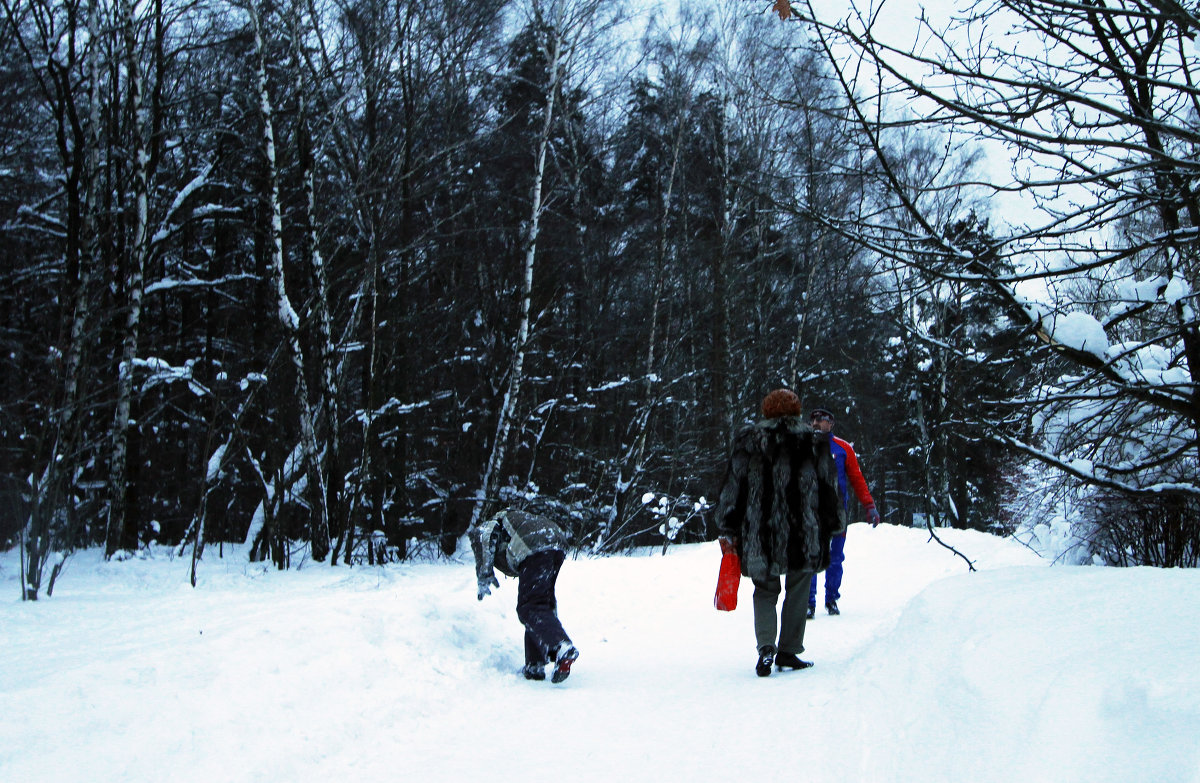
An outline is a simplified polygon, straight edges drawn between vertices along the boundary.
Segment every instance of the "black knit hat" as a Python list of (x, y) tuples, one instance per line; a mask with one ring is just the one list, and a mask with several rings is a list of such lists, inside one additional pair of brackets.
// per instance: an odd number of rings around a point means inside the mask
[(811, 418), (818, 415), (827, 417), (831, 420), (836, 420), (836, 418), (830, 409), (823, 407), (816, 407), (811, 410), (809, 416)]

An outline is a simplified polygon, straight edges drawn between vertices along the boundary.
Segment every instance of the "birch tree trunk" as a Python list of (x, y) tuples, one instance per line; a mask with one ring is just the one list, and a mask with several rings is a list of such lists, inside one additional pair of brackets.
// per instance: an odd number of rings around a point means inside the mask
[(688, 103), (679, 107), (677, 122), (672, 140), (671, 161), (665, 189), (660, 196), (660, 214), (656, 240), (656, 279), (650, 318), (650, 332), (646, 346), (644, 389), (645, 398), (630, 428), (630, 442), (621, 457), (613, 493), (613, 505), (607, 524), (598, 538), (595, 547), (598, 552), (610, 544), (609, 536), (621, 529), (628, 493), (643, 472), (646, 439), (650, 421), (655, 407), (654, 386), (658, 361), (657, 348), (659, 341), (659, 312), (667, 287), (668, 256), (671, 252), (669, 237), (669, 228), (674, 205), (674, 196), (686, 127), (684, 120), (690, 108), (690, 98)]
[(306, 467), (309, 482), (308, 487), (312, 503), (309, 526), (310, 547), (314, 560), (321, 562), (329, 554), (330, 543), (326, 501), (326, 482), (322, 471), (306, 376), (306, 361), (300, 338), (300, 319), (287, 294), (282, 239), (282, 216), (274, 128), (274, 113), (267, 82), (261, 11), (251, 7), (256, 61), (256, 82), (263, 119), (263, 147), (267, 163), (270, 255), (268, 265), (276, 300), (276, 314), (290, 351), (296, 375), (295, 395), (299, 417), (302, 462)]
[(730, 320), (729, 277), (735, 241), (735, 199), (736, 187), (733, 176), (729, 135), (729, 99), (723, 96), (721, 103), (721, 130), (719, 167), (722, 197), (716, 217), (720, 240), (719, 252), (713, 254), (711, 265), (713, 285), (712, 353), (711, 370), (713, 382), (711, 403), (717, 427), (714, 435), (722, 442), (732, 427), (734, 406), (731, 379), (732, 373)]
[(138, 54), (135, 9), (133, 0), (124, 0), (121, 5), (127, 86), (133, 121), (131, 137), (133, 220), (129, 250), (127, 289), (127, 306), (118, 371), (116, 409), (113, 426), (109, 484), (112, 497), (107, 525), (106, 556), (111, 558), (118, 550), (137, 548), (137, 530), (131, 528), (127, 509), (129, 431), (131, 423), (134, 363), (137, 353), (141, 320), (148, 233), (148, 150), (145, 135), (145, 111), (143, 103), (143, 86)]
[[(384, 530), (390, 543), (399, 545), (398, 535), (385, 512), (387, 504), (387, 471), (381, 462), (381, 446), (376, 419), (387, 394), (385, 376), (378, 371), (387, 364), (381, 354), (386, 337), (380, 328), (387, 317), (386, 297), (381, 301), (379, 285), (384, 276), (385, 255), (381, 245), (383, 226), (381, 202), (386, 191), (383, 169), (388, 165), (381, 157), (380, 106), (386, 99), (388, 53), (394, 51), (380, 41), (386, 23), (375, 15), (380, 9), (372, 6), (365, 18), (356, 21), (356, 40), (362, 63), (362, 130), (365, 146), (361, 153), (361, 167), (356, 196), (355, 216), (367, 245), (368, 289), (360, 297), (365, 302), (366, 356), (361, 381), (364, 405), (362, 414), (363, 430), (356, 501), (365, 509), (362, 526), (365, 536), (376, 530)], [(346, 545), (346, 555), (348, 559), (355, 544), (352, 534)]]
[[(90, 279), (94, 256), (95, 158), (88, 133), (95, 134), (96, 124), (81, 123), (79, 108), (69, 84), (79, 76), (77, 55), (84, 54), (83, 77), (95, 99), (97, 45), (95, 33), (85, 38), (74, 27), (64, 31), (67, 42), (48, 36), (49, 29), (30, 30), (28, 45), (21, 46), (31, 67), (57, 86), (53, 98), (46, 100), (54, 121), (65, 212), (61, 242), (63, 274), (58, 290), (57, 334), (65, 335), (65, 344), (58, 349), (61, 361), (55, 365), (54, 390), (27, 480), (29, 502), (28, 515), (20, 532), (21, 600), (37, 600), (43, 584), (45, 567), (57, 551), (59, 558), (52, 570), (47, 595), (51, 592), (54, 578), (70, 545), (71, 494), (81, 460), (79, 407), (83, 357), (91, 306)], [(98, 29), (97, 9), (93, 3), (88, 8), (90, 29)], [(6, 7), (6, 23), (13, 23), (12, 10)]]
[(543, 208), (543, 193), (547, 157), (561, 77), (562, 30), (554, 29), (549, 44), (547, 100), (536, 148), (530, 220), (525, 246), (519, 315), (508, 382), (498, 416), (495, 433), (479, 491), (474, 504), (470, 524), (472, 528), (476, 526), (493, 496), (498, 475), (503, 467), (508, 439), (524, 379), (523, 372), (530, 329), (531, 299), (538, 239)]
[[(361, 381), (363, 403), (361, 448), (358, 470), (359, 475), (354, 495), (355, 508), (350, 515), (345, 553), (347, 564), (355, 545), (355, 528), (361, 517), (364, 534), (383, 527), (383, 494), (379, 483), (375, 478), (375, 414), (380, 403), (379, 385), (376, 375), (378, 363), (378, 287), (380, 261), (376, 243), (372, 241), (368, 255), (368, 276), (365, 290), (361, 290), (359, 298), (365, 303), (366, 352), (367, 360), (363, 366)], [(360, 513), (366, 496), (370, 497), (370, 509)]]
[[(312, 271), (315, 290), (312, 301), (318, 329), (320, 378), (319, 401), (313, 407), (321, 410), (327, 435), (324, 481), (319, 488), (324, 494), (325, 511), (331, 533), (336, 532), (337, 538), (330, 564), (336, 563), (338, 550), (345, 541), (347, 524), (340, 510), (343, 482), (340, 467), (340, 421), (337, 408), (338, 390), (332, 319), (329, 307), (329, 286), (327, 270), (318, 245), (316, 223), (315, 159), (313, 154), (307, 102), (303, 81), (301, 13), (299, 4), (294, 4), (292, 11), (292, 46), (295, 87), (298, 98), (298, 138), (303, 194), (303, 219), (304, 225), (302, 255)], [(312, 23), (320, 24), (315, 17)]]

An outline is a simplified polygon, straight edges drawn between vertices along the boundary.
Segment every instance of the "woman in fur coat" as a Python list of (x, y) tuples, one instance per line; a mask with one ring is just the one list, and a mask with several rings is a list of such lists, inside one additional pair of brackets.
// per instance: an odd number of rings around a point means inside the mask
[[(715, 515), (721, 538), (738, 550), (743, 575), (750, 577), (754, 585), (753, 602), (756, 640), (759, 656), (756, 668), (758, 676), (768, 676), (773, 669), (804, 669), (813, 664), (798, 659), (803, 647), (809, 584), (813, 575), (828, 567), (830, 538), (845, 530), (845, 511), (838, 497), (837, 470), (826, 434), (814, 430), (805, 422), (799, 398), (790, 390), (778, 389), (767, 395), (762, 404), (763, 419), (739, 431), (735, 437), (724, 483), (718, 497)], [(781, 576), (784, 580), (782, 612), (777, 616), (776, 608), (781, 591)]]

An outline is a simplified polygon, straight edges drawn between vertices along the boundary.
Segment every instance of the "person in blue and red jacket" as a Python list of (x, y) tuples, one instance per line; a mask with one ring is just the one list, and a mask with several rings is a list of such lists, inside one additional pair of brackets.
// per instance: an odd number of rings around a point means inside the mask
[[(836, 418), (828, 408), (815, 408), (810, 413), (810, 422), (813, 429), (830, 434), (830, 446), (837, 467), (839, 496), (848, 512), (849, 506), (848, 486), (852, 490), (865, 510), (866, 521), (874, 527), (880, 523), (880, 516), (859, 465), (856, 453), (850, 443), (832, 434)], [(841, 614), (836, 601), (840, 598), (840, 590), (843, 574), (844, 551), (846, 536), (844, 531), (839, 535), (833, 536), (830, 541), (830, 556), (829, 565), (825, 572), (825, 606), (829, 615)], [(819, 581), (815, 573), (811, 579), (807, 618), (814, 618)]]

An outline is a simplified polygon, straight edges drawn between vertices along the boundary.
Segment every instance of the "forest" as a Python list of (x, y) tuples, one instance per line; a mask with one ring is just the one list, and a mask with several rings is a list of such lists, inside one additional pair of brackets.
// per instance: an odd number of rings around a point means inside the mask
[[(1200, 4), (1170, 0), (948, 2), (943, 17), (894, 2), (812, 3), (564, 0), (0, 0), (0, 547), (22, 547), (24, 599), (47, 595), (71, 551), (100, 546), (111, 559), (163, 544), (194, 560), (226, 542), (249, 543), (252, 558), (276, 563), (374, 564), (452, 554), (469, 525), (505, 502), (522, 502), (562, 520), (579, 549), (599, 554), (708, 538), (707, 515), (736, 427), (754, 418), (763, 395), (781, 385), (838, 414), (837, 434), (853, 442), (885, 522), (1067, 538), (1069, 562), (1195, 567), (1200, 561), (1200, 96), (1195, 73)], [(887, 10), (912, 24), (901, 40)]]

